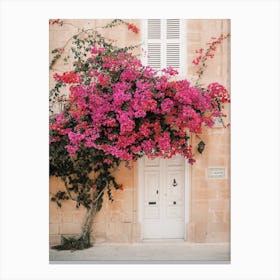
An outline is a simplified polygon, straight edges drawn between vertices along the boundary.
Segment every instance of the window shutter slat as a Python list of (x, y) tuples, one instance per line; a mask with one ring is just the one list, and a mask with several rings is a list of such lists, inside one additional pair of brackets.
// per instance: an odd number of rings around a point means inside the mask
[(161, 39), (161, 23), (160, 19), (149, 19), (148, 22), (148, 39)]
[(178, 69), (180, 68), (180, 44), (178, 43), (167, 43), (166, 50), (166, 65)]
[(159, 43), (148, 43), (148, 65), (149, 65), (156, 70), (159, 70), (161, 67), (161, 44)]
[(178, 19), (167, 19), (167, 29), (166, 38), (169, 39), (179, 39), (180, 37), (180, 20)]

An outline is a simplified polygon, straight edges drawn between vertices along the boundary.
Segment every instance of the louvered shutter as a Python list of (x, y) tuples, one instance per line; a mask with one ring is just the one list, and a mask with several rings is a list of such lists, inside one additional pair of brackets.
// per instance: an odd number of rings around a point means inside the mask
[(182, 39), (181, 20), (177, 19), (147, 19), (147, 64), (154, 68), (155, 70), (159, 70), (170, 66), (182, 73)]
[(167, 19), (167, 27), (166, 38), (169, 39), (179, 39), (180, 37), (180, 20), (178, 19)]
[(161, 20), (159, 19), (148, 19), (148, 39), (161, 39)]
[(181, 52), (180, 45), (180, 20), (178, 19), (167, 19), (166, 24), (166, 66), (170, 66), (180, 71), (180, 60), (181, 62), (180, 56)]
[(167, 43), (166, 50), (166, 66), (171, 66), (176, 69), (179, 70), (180, 68), (180, 44), (178, 43)]
[(148, 56), (147, 62), (149, 66), (150, 66), (156, 70), (160, 70), (162, 65), (161, 60), (162, 55), (161, 46), (161, 20), (159, 19), (148, 19), (148, 42), (147, 46)]

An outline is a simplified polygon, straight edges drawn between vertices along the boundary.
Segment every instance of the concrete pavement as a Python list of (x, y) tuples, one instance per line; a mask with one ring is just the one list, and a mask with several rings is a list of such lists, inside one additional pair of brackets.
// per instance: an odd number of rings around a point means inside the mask
[(230, 263), (230, 243), (199, 243), (177, 242), (141, 242), (143, 243), (125, 244), (97, 244), (88, 249), (80, 251), (57, 251), (50, 248), (50, 263)]

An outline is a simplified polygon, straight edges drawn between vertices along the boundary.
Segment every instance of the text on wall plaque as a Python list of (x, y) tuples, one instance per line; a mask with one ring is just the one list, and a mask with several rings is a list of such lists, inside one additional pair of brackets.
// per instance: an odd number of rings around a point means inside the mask
[(213, 179), (224, 179), (225, 177), (225, 168), (221, 167), (209, 167), (208, 170), (208, 178)]

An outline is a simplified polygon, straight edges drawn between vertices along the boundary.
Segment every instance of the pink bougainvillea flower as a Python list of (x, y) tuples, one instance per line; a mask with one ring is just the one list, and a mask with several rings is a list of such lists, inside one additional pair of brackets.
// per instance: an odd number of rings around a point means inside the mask
[(198, 65), (202, 58), (202, 55), (199, 55), (199, 56), (195, 58), (192, 62), (193, 64)]
[(76, 153), (78, 149), (78, 147), (77, 146), (67, 145), (65, 148), (67, 149), (70, 155), (70, 156), (74, 156)]
[(225, 103), (231, 102), (230, 101), (230, 97), (228, 92), (226, 88), (220, 84), (218, 83), (212, 83), (207, 86), (207, 90), (209, 94), (212, 99), (214, 98), (218, 98), (220, 102)]
[[(59, 82), (70, 84), (69, 89), (70, 93), (68, 102), (67, 113), (59, 114), (49, 126), (55, 137), (51, 138), (53, 142), (58, 141), (58, 136), (67, 137), (69, 143), (66, 148), (71, 156), (75, 155), (80, 147), (97, 149), (106, 156), (104, 163), (111, 164), (113, 159), (128, 161), (135, 160), (144, 153), (149, 157), (153, 158), (158, 156), (168, 158), (176, 154), (180, 154), (189, 160), (190, 164), (194, 163), (191, 145), (187, 141), (186, 134), (191, 133), (201, 133), (203, 126), (212, 127), (214, 123), (213, 117), (222, 117), (221, 106), (230, 101), (228, 91), (221, 85), (217, 83), (211, 83), (204, 89), (195, 87), (187, 80), (170, 80), (170, 76), (176, 76), (177, 71), (169, 67), (160, 72), (155, 71), (150, 67), (143, 66), (141, 62), (130, 53), (121, 52), (113, 53), (108, 53), (100, 46), (94, 46), (90, 52), (95, 55), (103, 54), (93, 63), (100, 63), (97, 68), (95, 64), (84, 73), (66, 72), (61, 75), (55, 74), (54, 78)], [(204, 50), (201, 49), (197, 52), (201, 55)]]
[(196, 161), (195, 159), (191, 158), (188, 159), (189, 164), (193, 165)]
[(60, 19), (50, 19), (49, 21), (49, 25), (50, 24), (52, 25), (57, 24), (61, 26), (63, 25), (63, 21)]
[(93, 55), (104, 53), (106, 49), (103, 47), (93, 46), (91, 50), (91, 54), (95, 54)]

